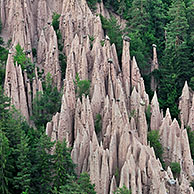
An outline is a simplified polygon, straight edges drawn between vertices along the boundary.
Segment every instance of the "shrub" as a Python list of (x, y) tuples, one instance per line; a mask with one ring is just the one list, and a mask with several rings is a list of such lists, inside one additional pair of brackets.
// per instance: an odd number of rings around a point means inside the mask
[(101, 116), (100, 114), (97, 114), (95, 120), (94, 127), (95, 125), (95, 131), (97, 135), (100, 131), (101, 132), (102, 127), (102, 123)]
[(93, 47), (93, 41), (95, 40), (94, 36), (90, 36), (89, 34), (90, 46), (91, 51)]
[(7, 47), (10, 48), (12, 40), (13, 39), (9, 39), (7, 42)]
[(189, 140), (189, 144), (191, 152), (191, 156), (194, 161), (194, 132), (193, 130), (192, 132), (190, 127), (185, 128), (187, 129), (188, 138)]
[(147, 109), (145, 113), (146, 113), (146, 120), (148, 125), (148, 129), (150, 129), (150, 125), (151, 113), (151, 107), (152, 106), (148, 105)]
[(121, 62), (122, 54), (123, 43), (122, 36), (123, 33), (119, 24), (118, 23), (117, 19), (114, 17), (112, 15), (110, 19), (107, 19), (101, 15), (100, 14), (101, 24), (102, 22), (102, 27), (106, 35), (108, 35), (110, 39), (111, 44), (115, 44), (118, 55), (119, 62)]
[(190, 183), (190, 187), (193, 187), (194, 189), (194, 181), (193, 179)]
[(96, 6), (97, 2), (99, 3), (102, 1), (100, 0), (87, 0), (88, 7), (92, 10), (94, 10), (92, 11), (96, 10)]
[(155, 152), (156, 158), (159, 158), (161, 162), (162, 160), (163, 162), (162, 156), (163, 152), (163, 148), (161, 142), (160, 144), (159, 135), (159, 131), (157, 130), (153, 130), (149, 132), (148, 133), (148, 141), (150, 142), (150, 146), (153, 147)]
[(105, 40), (101, 40), (100, 42), (102, 47), (104, 46), (105, 42)]
[(33, 100), (33, 115), (31, 118), (34, 122), (37, 128), (44, 126), (45, 127), (48, 121), (49, 122), (51, 120), (53, 115), (60, 110), (61, 102), (61, 94), (57, 89), (57, 88), (52, 86), (52, 79), (50, 74), (48, 73), (46, 76), (46, 80), (47, 81), (43, 82), (43, 92), (38, 92)]
[(59, 62), (61, 69), (61, 76), (63, 80), (65, 77), (67, 62), (67, 58), (63, 53), (59, 53)]
[(30, 58), (26, 57), (25, 52), (24, 54), (24, 49), (21, 47), (19, 43), (18, 43), (15, 48), (16, 50), (16, 54), (14, 56), (14, 64), (16, 64), (16, 62), (21, 65), (21, 69), (24, 70), (28, 71), (27, 72), (28, 77), (32, 82), (32, 79), (35, 75), (34, 71), (35, 67), (35, 65), (31, 62)]
[(128, 188), (124, 185), (122, 188), (118, 188), (114, 193), (115, 194), (132, 194), (131, 190), (127, 189)]
[(59, 19), (61, 15), (56, 13), (53, 13), (52, 20), (52, 25), (55, 31), (57, 31), (59, 28)]
[(80, 80), (78, 73), (77, 72), (76, 77), (74, 81), (75, 89), (76, 97), (81, 99), (83, 94), (84, 95), (86, 96), (89, 95), (90, 85), (90, 81), (88, 80)]
[(37, 52), (36, 48), (32, 48), (32, 53), (33, 57), (37, 57)]
[[(8, 50), (6, 49), (2, 46), (0, 46), (0, 87), (2, 84), (2, 87), (4, 82), (5, 76), (5, 69), (8, 56)], [(0, 45), (4, 43), (2, 38), (0, 36)]]
[(136, 118), (136, 110), (134, 109), (135, 110), (131, 110), (128, 116), (129, 117), (129, 121), (131, 121), (132, 116), (134, 118)]
[(192, 89), (194, 92), (194, 77), (191, 77), (189, 84), (189, 85)]
[(172, 162), (170, 165), (172, 172), (174, 176), (174, 177), (178, 177), (180, 175), (181, 169), (180, 164), (177, 162)]

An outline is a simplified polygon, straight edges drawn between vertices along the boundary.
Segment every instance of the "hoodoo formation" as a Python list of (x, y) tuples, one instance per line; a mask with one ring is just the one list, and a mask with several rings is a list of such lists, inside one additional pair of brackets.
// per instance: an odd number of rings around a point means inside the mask
[[(127, 21), (110, 9), (104, 6), (103, 1), (97, 3), (95, 9), (90, 9), (86, 0), (16, 0), (12, 1), (6, 0), (1, 0), (1, 23), (2, 27), (1, 36), (5, 43), (10, 40), (8, 57), (5, 64), (4, 95), (10, 98), (10, 102), (21, 114), (29, 125), (39, 131), (34, 119), (35, 105), (35, 100), (39, 94), (46, 95), (45, 88), (49, 89), (45, 81), (49, 77), (51, 81), (51, 85), (61, 96), (61, 103), (60, 108), (52, 113), (49, 112), (50, 118), (45, 124), (46, 135), (50, 137), (52, 142), (65, 141), (71, 149), (71, 157), (75, 167), (75, 172), (78, 177), (84, 172), (88, 173), (92, 184), (95, 184), (95, 190), (97, 194), (112, 194), (119, 188), (128, 188), (132, 194), (194, 194), (193, 188), (191, 184), (194, 179), (194, 168), (190, 143), (190, 137), (186, 128), (190, 127), (189, 132), (194, 131), (194, 93), (186, 80), (177, 106), (180, 111), (177, 117), (172, 117), (169, 108), (162, 110), (158, 99), (159, 81), (152, 74), (160, 69), (160, 62), (157, 56), (157, 45), (149, 45), (153, 52), (150, 62), (150, 69), (140, 70), (138, 60), (130, 52), (136, 46), (128, 35), (123, 34), (121, 42), (122, 47), (118, 52), (118, 47), (111, 40), (103, 26), (102, 18), (111, 18), (113, 14), (124, 30)], [(160, 144), (162, 148), (162, 158), (158, 157), (149, 137), (154, 131), (158, 135)], [(150, 87), (152, 95), (148, 94), (146, 84), (141, 72), (145, 74), (152, 73), (150, 80)], [(24, 53), (24, 64), (16, 58), (18, 44)], [(173, 164), (179, 164), (180, 170), (179, 174), (174, 173)], [(87, 95), (83, 92), (86, 82), (90, 86)], [(53, 18), (58, 15), (58, 27), (54, 25)], [(55, 153), (55, 146), (50, 151), (51, 155)], [(35, 191), (30, 191), (30, 186), (25, 192), (36, 193)], [(47, 117), (47, 112), (43, 110), (42, 114)], [(43, 189), (42, 193), (49, 193)], [(63, 56), (65, 63), (61, 62)]]

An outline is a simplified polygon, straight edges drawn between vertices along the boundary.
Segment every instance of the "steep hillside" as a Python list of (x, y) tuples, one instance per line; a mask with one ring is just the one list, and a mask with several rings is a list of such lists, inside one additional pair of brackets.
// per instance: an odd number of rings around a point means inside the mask
[[(176, 89), (184, 85), (179, 100), (179, 121), (176, 114), (171, 115), (169, 109), (163, 111), (160, 107), (166, 108), (165, 102), (162, 97), (163, 85), (159, 83), (154, 74), (150, 74), (150, 85), (145, 85), (143, 78), (151, 72), (158, 72), (160, 68), (156, 44), (146, 45), (145, 53), (150, 46), (152, 50), (152, 58), (147, 59), (146, 65), (140, 68), (136, 60), (136, 56), (132, 56), (130, 52), (139, 54), (133, 50), (134, 37), (130, 38), (128, 33), (124, 31), (128, 18), (115, 14), (117, 5), (107, 9), (102, 2), (97, 2), (95, 6), (83, 0), (58, 0), (54, 1), (48, 0), (1, 0), (1, 15), (2, 29), (1, 36), (5, 42), (3, 46), (9, 50), (6, 63), (5, 78), (3, 82), (5, 95), (11, 99), (11, 103), (24, 117), (28, 124), (37, 131), (44, 131), (50, 137), (52, 142), (66, 140), (67, 146), (71, 148), (71, 157), (76, 166), (75, 171), (78, 177), (84, 172), (89, 172), (91, 183), (95, 184), (95, 191), (99, 194), (113, 194), (117, 188), (125, 186), (132, 191), (132, 194), (162, 194), (166, 193), (175, 194), (183, 193), (194, 194), (193, 189), (190, 184), (193, 180), (194, 174), (192, 138), (194, 127), (194, 93), (185, 80), (180, 76), (181, 83)], [(115, 28), (110, 31), (109, 22), (115, 22), (110, 13), (115, 15), (122, 27), (117, 29), (119, 39), (114, 39)], [(60, 145), (56, 144), (46, 148), (55, 156), (55, 148), (60, 150)], [(23, 187), (16, 191), (22, 190), (31, 193), (35, 193), (39, 190), (30, 190), (30, 182), (28, 187)], [(61, 185), (48, 180), (45, 184), (50, 185), (54, 184), (58, 190)], [(55, 193), (52, 189), (45, 190), (43, 186), (40, 193)], [(1, 135), (8, 132), (2, 123)], [(161, 93), (160, 97), (163, 101), (158, 102), (157, 92)], [(104, 1), (105, 5), (110, 5), (110, 1)], [(169, 103), (166, 99), (166, 103), (172, 105), (178, 102)], [(33, 156), (28, 149), (29, 158)], [(131, 25), (135, 25), (135, 21), (131, 21)], [(7, 107), (2, 106), (6, 113)], [(5, 46), (8, 39), (10, 44)], [(3, 62), (0, 67), (4, 68)], [(136, 5), (134, 0), (132, 6)], [(33, 142), (32, 138), (28, 143)], [(70, 162), (67, 156), (66, 161)], [(53, 176), (57, 174), (55, 170)]]

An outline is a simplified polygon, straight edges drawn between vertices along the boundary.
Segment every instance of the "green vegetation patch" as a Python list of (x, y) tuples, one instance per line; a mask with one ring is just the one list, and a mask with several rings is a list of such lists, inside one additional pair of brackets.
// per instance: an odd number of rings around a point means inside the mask
[(77, 72), (76, 77), (74, 81), (76, 96), (76, 97), (81, 99), (82, 97), (82, 95), (88, 96), (90, 91), (90, 81), (88, 80), (80, 80), (79, 74)]

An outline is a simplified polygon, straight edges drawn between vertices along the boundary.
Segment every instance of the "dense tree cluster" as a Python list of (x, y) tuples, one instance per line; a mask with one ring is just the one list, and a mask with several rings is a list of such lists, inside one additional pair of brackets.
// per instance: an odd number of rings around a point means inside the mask
[(57, 87), (55, 86), (53, 86), (51, 74), (48, 73), (46, 76), (45, 80), (43, 82), (43, 91), (38, 92), (37, 91), (36, 96), (33, 100), (33, 107), (31, 119), (33, 120), (37, 128), (38, 127), (46, 127), (47, 122), (49, 122), (52, 118), (53, 115), (57, 112), (59, 112), (61, 105), (61, 101), (62, 93), (58, 91)]
[[(18, 194), (25, 192), (26, 194), (35, 193), (45, 194), (52, 193), (56, 194), (79, 193), (87, 194), (88, 193), (95, 194), (94, 187), (90, 182), (89, 177), (86, 173), (81, 174), (78, 178), (75, 173), (75, 166), (72, 161), (69, 148), (67, 148), (65, 141), (61, 142), (51, 142), (44, 132), (44, 128), (40, 128), (34, 129), (28, 126), (27, 124), (17, 111), (13, 108), (7, 109), (9, 105), (9, 99), (3, 95), (1, 87), (0, 89), (0, 159), (0, 193), (5, 194), (11, 193)], [(50, 154), (52, 150), (53, 154)]]
[[(158, 81), (158, 86), (157, 90), (160, 106), (164, 111), (168, 106), (173, 117), (178, 117), (178, 100), (185, 81), (188, 81), (190, 87), (194, 90), (194, 1), (189, 0), (103, 0), (106, 7), (113, 12), (118, 13), (127, 23), (125, 30), (121, 28), (114, 17), (108, 19), (101, 16), (102, 25), (105, 33), (110, 37), (111, 43), (115, 43), (118, 54), (119, 61), (121, 61), (122, 51), (122, 34), (128, 35), (131, 39), (131, 45), (130, 47), (131, 55), (136, 56), (139, 66), (144, 77), (147, 91), (151, 99), (153, 92), (150, 88), (150, 78), (152, 74)], [(45, 125), (60, 108), (61, 98), (61, 93), (52, 84), (51, 76), (47, 75), (43, 85), (44, 92), (39, 92), (33, 102), (33, 112), (32, 119), (36, 125), (36, 129), (29, 126), (14, 107), (10, 108), (10, 99), (3, 95), (3, 86), (5, 74), (5, 66), (8, 55), (8, 51), (1, 37), (0, 40), (0, 159), (0, 193), (5, 194), (11, 193), (18, 194), (24, 193), (27, 194), (36, 193), (45, 194), (50, 193), (57, 194), (86, 193), (95, 194), (94, 187), (90, 182), (89, 177), (85, 172), (78, 177), (75, 173), (75, 166), (72, 161), (70, 155), (70, 149), (66, 147), (66, 142), (51, 142), (49, 138), (45, 135)], [(16, 47), (16, 53), (14, 57), (14, 62), (21, 65), (22, 70), (26, 70), (31, 81), (34, 74), (34, 66), (19, 44)], [(52, 24), (57, 36), (59, 52), (59, 60), (62, 72), (62, 78), (65, 78), (66, 62), (66, 57), (63, 53), (62, 37), (59, 28), (59, 14), (54, 13)], [(148, 133), (148, 139), (154, 148), (157, 157), (162, 161), (163, 148), (159, 140), (159, 136), (158, 131), (152, 131)], [(84, 95), (89, 95), (90, 82), (87, 80), (81, 80), (77, 74), (74, 82), (76, 90), (76, 95), (80, 98)], [(152, 44), (156, 44), (158, 53), (160, 68), (151, 74), (150, 68), (152, 57)], [(188, 127), (188, 134), (192, 157), (194, 159), (194, 148), (193, 144), (194, 134)], [(96, 132), (100, 132), (102, 126), (100, 113), (98, 114), (95, 121), (95, 128)], [(171, 163), (171, 167), (174, 174), (178, 176), (180, 172), (180, 164), (176, 163)], [(87, 0), (89, 7), (95, 12), (96, 4), (101, 0)], [(114, 192), (118, 194), (131, 193), (125, 186)], [(146, 114), (148, 125), (150, 118), (150, 107)], [(0, 33), (2, 27), (0, 21)], [(92, 43), (92, 36), (90, 40)]]
[(163, 167), (165, 167), (165, 164), (163, 160), (163, 155), (164, 151), (162, 145), (160, 141), (159, 131), (157, 130), (153, 130), (149, 132), (148, 133), (148, 138), (147, 136), (148, 142), (149, 142), (151, 147), (153, 147), (155, 152), (156, 158), (159, 158), (161, 163), (162, 163)]
[[(122, 35), (127, 34), (131, 39), (130, 49), (131, 55), (136, 57), (140, 69), (145, 81), (147, 91), (151, 99), (154, 93), (150, 88), (150, 78), (152, 74), (158, 81), (158, 86), (157, 91), (161, 108), (165, 110), (169, 106), (172, 117), (178, 118), (179, 111), (177, 106), (179, 97), (185, 81), (188, 81), (190, 87), (194, 90), (194, 57), (193, 53), (194, 49), (194, 1), (190, 0), (157, 0), (153, 1), (149, 0), (122, 0), (118, 1), (112, 0), (103, 0), (104, 3), (108, 9), (120, 15), (124, 19), (126, 20), (127, 24), (126, 28), (122, 30), (113, 16), (109, 19), (100, 16), (105, 33), (111, 38), (111, 43), (115, 43), (118, 53), (119, 59), (121, 58), (122, 46)], [(150, 69), (152, 57), (152, 44), (156, 44), (158, 53), (160, 68), (151, 74)]]

